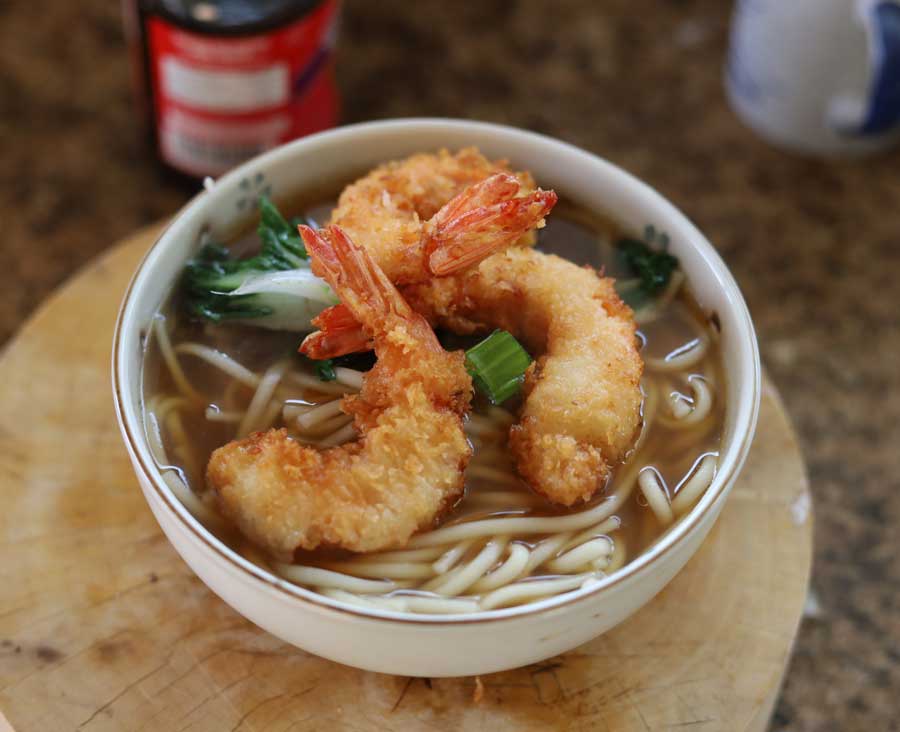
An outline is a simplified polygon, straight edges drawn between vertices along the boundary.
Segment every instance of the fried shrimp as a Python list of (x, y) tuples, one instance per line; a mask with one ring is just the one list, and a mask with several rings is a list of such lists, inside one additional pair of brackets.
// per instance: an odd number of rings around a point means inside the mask
[(353, 416), (360, 439), (325, 451), (302, 445), (288, 437), (284, 429), (258, 433), (220, 448), (211, 455), (206, 479), (222, 512), (251, 540), (277, 557), (290, 560), (296, 550), (330, 546), (363, 552), (404, 545), (414, 532), (429, 525), (463, 493), (463, 474), (472, 452), (463, 432), (462, 417), (468, 411), (471, 387), (462, 352), (445, 352), (425, 319), (413, 311), (366, 251), (358, 247), (339, 228), (330, 228), (326, 237), (305, 226), (300, 230), (315, 265), (374, 343), (378, 363), (365, 376), (360, 394), (343, 398), (342, 411)]
[[(403, 290), (411, 306), (434, 323), (460, 333), (472, 333), (500, 327), (520, 339), (537, 359), (525, 376), (525, 398), (518, 423), (511, 426), (509, 438), (518, 473), (536, 491), (556, 503), (569, 506), (592, 497), (604, 486), (612, 467), (624, 459), (640, 430), (642, 397), (639, 385), (644, 365), (638, 351), (633, 314), (616, 293), (613, 280), (559, 257), (524, 248), (513, 248), (490, 256), (468, 273), (409, 286)], [(353, 317), (340, 305), (333, 308), (333, 318), (351, 331)]]
[[(367, 250), (393, 283), (405, 284), (458, 270), (451, 254), (462, 249), (460, 239), (476, 239), (495, 233), (498, 223), (506, 231), (508, 244), (524, 236), (523, 243), (533, 243), (534, 239), (528, 232), (538, 225), (556, 200), (555, 193), (535, 190), (534, 181), (528, 173), (512, 174), (504, 161), (491, 162), (475, 148), (466, 148), (455, 154), (442, 150), (435, 154), (422, 153), (380, 165), (342, 191), (329, 223), (341, 227), (353, 241)], [(476, 247), (469, 265), (481, 260), (486, 252)], [(423, 254), (432, 255), (428, 268), (422, 265)], [(554, 201), (546, 206), (550, 196)], [(445, 257), (435, 251), (445, 251)]]
[[(502, 162), (492, 163), (472, 147), (453, 155), (444, 150), (436, 154), (419, 154), (380, 166), (343, 190), (330, 221), (366, 250), (393, 284), (404, 285), (461, 272), (496, 252), (514, 243), (533, 243), (532, 229), (543, 226), (543, 219), (558, 201), (554, 191), (535, 190), (529, 174), (509, 174)], [(304, 342), (302, 351), (313, 358), (324, 358), (372, 348), (362, 337), (345, 309), (327, 309), (311, 322), (321, 329)]]
[(472, 271), (455, 277), (441, 278), (403, 290), (410, 304), (434, 323), (465, 334), (499, 327), (517, 336), (537, 358), (526, 374), (524, 389), (525, 398), (518, 422), (510, 428), (509, 443), (519, 474), (532, 488), (554, 502), (568, 506), (591, 497), (604, 486), (611, 468), (625, 458), (640, 430), (642, 397), (639, 385), (644, 365), (638, 351), (633, 314), (617, 295), (613, 279), (601, 277), (591, 269), (536, 250), (516, 248), (493, 254)]

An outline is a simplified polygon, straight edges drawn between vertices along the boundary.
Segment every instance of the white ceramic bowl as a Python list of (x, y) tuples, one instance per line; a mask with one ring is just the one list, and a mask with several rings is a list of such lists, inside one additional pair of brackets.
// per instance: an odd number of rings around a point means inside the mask
[[(128, 289), (118, 318), (113, 349), (113, 390), (121, 431), (146, 499), (174, 548), (213, 591), (248, 619), (291, 644), (341, 663), (381, 672), (434, 677), (480, 674), (516, 667), (567, 651), (610, 629), (646, 603), (666, 585), (696, 551), (717, 518), (747, 454), (754, 433), (760, 395), (760, 368), (754, 329), (738, 287), (715, 250), (686, 217), (644, 183), (598, 157), (557, 140), (513, 128), (475, 122), (434, 119), (409, 119), (354, 125), (305, 138), (258, 157), (219, 179), (211, 189), (198, 195), (178, 215), (142, 261)], [(151, 454), (141, 421), (142, 335), (195, 248), (202, 228), (225, 232), (248, 217), (257, 193), (270, 187), (277, 197), (309, 189), (323, 182), (347, 181), (380, 162), (439, 147), (454, 149), (476, 144), (489, 157), (507, 157), (515, 168), (531, 170), (539, 184), (587, 208), (607, 212), (628, 230), (641, 233), (648, 223), (666, 232), (703, 310), (718, 314), (727, 380), (726, 424), (717, 476), (698, 505), (653, 548), (591, 588), (519, 607), (460, 616), (426, 616), (359, 608), (335, 601), (289, 583), (246, 561), (211, 534), (183, 507), (163, 481)]]

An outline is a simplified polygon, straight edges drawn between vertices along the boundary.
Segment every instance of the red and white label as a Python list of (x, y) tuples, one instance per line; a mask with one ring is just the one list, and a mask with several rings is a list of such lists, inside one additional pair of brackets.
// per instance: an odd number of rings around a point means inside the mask
[(148, 18), (148, 40), (158, 141), (162, 158), (172, 166), (192, 175), (217, 175), (256, 154), (291, 139), (333, 126), (337, 117), (337, 94), (333, 80), (331, 51), (335, 42), (338, 0), (327, 0), (311, 13), (284, 28), (267, 33), (236, 38), (215, 38), (185, 31), (158, 17)]

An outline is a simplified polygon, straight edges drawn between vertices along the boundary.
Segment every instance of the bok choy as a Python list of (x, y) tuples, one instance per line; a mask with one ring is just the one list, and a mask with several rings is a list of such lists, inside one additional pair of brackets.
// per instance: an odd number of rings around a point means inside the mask
[(328, 285), (310, 271), (307, 253), (295, 226), (288, 222), (268, 198), (264, 196), (259, 199), (260, 221), (257, 231), (262, 244), (258, 255), (242, 259), (233, 258), (225, 247), (213, 244), (206, 244), (194, 259), (188, 262), (183, 277), (184, 302), (188, 311), (194, 315), (213, 322), (235, 322), (278, 330), (305, 332), (312, 329), (310, 321), (324, 309), (339, 301)]

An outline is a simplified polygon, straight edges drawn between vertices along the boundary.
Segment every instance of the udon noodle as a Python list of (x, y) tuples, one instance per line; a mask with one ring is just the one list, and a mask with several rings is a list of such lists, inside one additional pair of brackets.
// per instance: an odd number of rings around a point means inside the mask
[[(559, 511), (520, 483), (505, 449), (506, 433), (516, 416), (505, 408), (483, 405), (470, 414), (465, 430), (476, 451), (466, 473), (466, 495), (441, 525), (415, 535), (405, 548), (362, 555), (332, 552), (299, 553), (294, 564), (275, 562), (242, 539), (205, 498), (203, 474), (211, 450), (229, 440), (280, 425), (303, 443), (327, 448), (356, 438), (351, 418), (340, 411), (341, 396), (360, 390), (363, 371), (337, 367), (334, 381), (321, 381), (302, 358), (293, 353), (296, 337), (245, 355), (222, 340), (221, 328), (178, 323), (171, 306), (153, 321), (149, 362), (159, 362), (155, 372), (145, 367), (145, 414), (147, 434), (166, 483), (197, 520), (250, 560), (288, 581), (351, 605), (413, 613), (470, 613), (514, 606), (588, 587), (648, 549), (699, 501), (715, 475), (722, 421), (722, 382), (715, 330), (708, 326), (679, 275), (659, 300), (638, 311), (645, 364), (642, 432), (626, 463), (617, 469), (601, 498), (574, 510)], [(552, 222), (542, 244), (554, 234)]]

